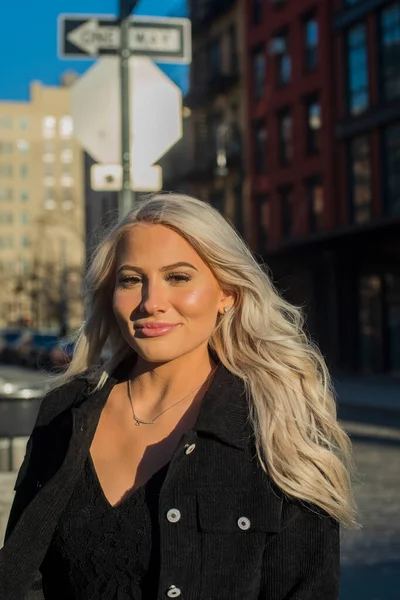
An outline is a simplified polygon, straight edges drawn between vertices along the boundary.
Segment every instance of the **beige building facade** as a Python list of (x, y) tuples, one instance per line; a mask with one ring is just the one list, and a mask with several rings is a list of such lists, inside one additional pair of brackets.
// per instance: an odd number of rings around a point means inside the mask
[(70, 112), (70, 88), (66, 85), (58, 87), (48, 87), (33, 81), (30, 90), (30, 100), (26, 102), (0, 102), (0, 327), (12, 327), (26, 324), (37, 329), (57, 329), (66, 316), (69, 328), (77, 327), (82, 319), (81, 289), (85, 248), (84, 199), (84, 174), (83, 151), (73, 137), (73, 124)]

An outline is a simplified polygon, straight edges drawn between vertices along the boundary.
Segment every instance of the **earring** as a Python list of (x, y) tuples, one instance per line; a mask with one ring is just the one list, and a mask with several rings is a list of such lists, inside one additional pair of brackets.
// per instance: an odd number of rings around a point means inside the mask
[(225, 314), (229, 312), (231, 309), (231, 307), (229, 306), (225, 306), (224, 308), (224, 312)]

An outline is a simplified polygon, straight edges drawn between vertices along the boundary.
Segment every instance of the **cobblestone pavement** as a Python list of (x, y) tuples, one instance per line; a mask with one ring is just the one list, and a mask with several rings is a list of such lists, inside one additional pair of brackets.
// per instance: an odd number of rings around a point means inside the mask
[[(359, 520), (363, 528), (359, 531), (345, 530), (342, 534), (342, 571), (340, 600), (400, 600), (400, 430), (353, 423), (344, 423), (353, 440), (358, 476), (355, 492), (359, 510)], [(15, 474), (2, 473), (0, 477), (0, 547), (13, 493), (12, 490)], [(21, 439), (18, 450), (19, 458), (22, 459), (24, 446)]]
[(353, 440), (358, 475), (355, 490), (359, 513), (359, 521), (363, 527), (359, 531), (345, 530), (342, 535), (342, 571), (340, 600), (400, 600), (400, 431), (378, 427), (367, 427), (356, 424), (347, 424), (347, 428)]

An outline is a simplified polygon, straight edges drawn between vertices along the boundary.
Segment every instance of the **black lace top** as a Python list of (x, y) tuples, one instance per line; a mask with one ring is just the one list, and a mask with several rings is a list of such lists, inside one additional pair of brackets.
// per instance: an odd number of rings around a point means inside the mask
[(84, 471), (60, 520), (42, 566), (43, 586), (46, 600), (149, 600), (157, 597), (159, 570), (159, 544), (158, 503), (159, 493), (169, 465), (163, 467), (148, 481), (115, 508), (105, 498), (90, 455), (86, 462)]

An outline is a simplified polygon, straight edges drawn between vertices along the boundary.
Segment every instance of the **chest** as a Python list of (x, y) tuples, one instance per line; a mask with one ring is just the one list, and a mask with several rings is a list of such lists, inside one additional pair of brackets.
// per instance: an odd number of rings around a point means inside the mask
[(165, 415), (163, 419), (150, 425), (144, 424), (137, 425), (128, 410), (117, 412), (106, 408), (101, 414), (90, 448), (90, 455), (92, 463), (104, 495), (109, 503), (115, 506), (150, 480), (152, 476), (170, 461), (181, 439), (194, 423), (196, 416), (194, 412), (189, 410), (179, 415)]
[[(157, 598), (178, 597), (178, 592), (188, 600), (198, 600), (202, 598), (217, 598), (223, 600), (255, 599), (264, 550), (275, 542), (281, 519), (281, 500), (269, 491), (255, 458), (246, 450), (232, 447), (209, 435), (205, 435), (191, 429), (183, 435), (174, 451), (159, 497), (157, 527), (159, 538), (159, 553), (161, 560)], [(60, 509), (56, 504), (67, 502), (73, 490), (73, 482), (67, 475), (82, 465), (87, 456), (84, 424), (77, 420), (73, 439), (63, 465), (36, 494), (35, 502), (29, 507), (28, 512), (37, 514), (39, 507), (46, 506), (46, 519), (49, 537), (53, 526), (59, 521)], [(29, 537), (33, 540), (32, 520), (26, 514), (25, 523), (29, 523)], [(240, 577), (233, 572), (230, 565), (240, 565)]]

